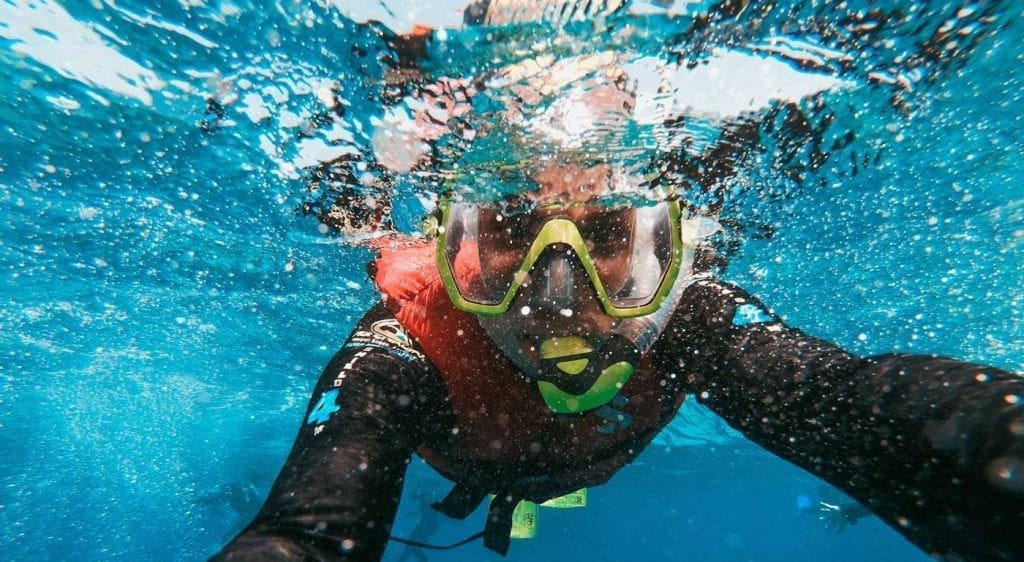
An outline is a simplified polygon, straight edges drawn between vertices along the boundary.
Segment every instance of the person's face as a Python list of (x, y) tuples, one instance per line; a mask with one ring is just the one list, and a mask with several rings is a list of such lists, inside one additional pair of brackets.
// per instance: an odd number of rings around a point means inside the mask
[[(563, 277), (573, 279), (586, 273), (581, 267), (581, 259), (589, 259), (597, 271), (605, 289), (613, 294), (623, 289), (628, 281), (628, 268), (631, 257), (631, 240), (635, 219), (635, 210), (577, 206), (544, 208), (525, 213), (502, 213), (493, 209), (479, 209), (478, 235), (481, 267), (491, 281), (512, 279), (524, 260), (525, 254), (546, 224), (554, 218), (571, 220), (580, 232), (589, 255), (581, 258), (568, 244), (560, 244), (547, 248), (525, 282), (525, 286), (534, 290), (528, 292), (534, 297), (543, 299), (545, 292), (538, 292), (537, 282), (552, 281), (552, 276), (558, 277), (559, 271), (551, 271), (552, 262), (560, 262), (556, 267), (570, 266), (569, 271), (562, 271)], [(507, 290), (507, 286), (494, 287), (500, 294)], [(559, 303), (546, 303), (554, 307)]]
[[(484, 273), (499, 273), (492, 277), (505, 279), (521, 265), (525, 248), (529, 246), (545, 223), (556, 216), (572, 220), (582, 233), (595, 268), (610, 294), (621, 290), (628, 282), (632, 252), (630, 242), (636, 213), (631, 209), (611, 209), (582, 205), (608, 192), (608, 167), (581, 168), (577, 166), (561, 166), (542, 170), (533, 176), (539, 188), (526, 196), (539, 207), (530, 213), (502, 215), (499, 221), (496, 211), (482, 211), (479, 224), (480, 264)], [(523, 368), (529, 370), (539, 364), (538, 350), (541, 342), (550, 337), (578, 335), (599, 346), (616, 321), (606, 314), (591, 281), (575, 252), (566, 245), (557, 244), (547, 248), (522, 284), (507, 313), (493, 317), (480, 317), (480, 322), (495, 342)]]

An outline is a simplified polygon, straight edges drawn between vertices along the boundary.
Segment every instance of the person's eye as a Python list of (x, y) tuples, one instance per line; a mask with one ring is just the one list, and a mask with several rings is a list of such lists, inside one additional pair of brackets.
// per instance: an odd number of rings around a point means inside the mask
[(629, 233), (625, 227), (617, 221), (613, 220), (603, 224), (598, 228), (592, 230), (587, 237), (597, 245), (619, 245), (628, 242)]
[(605, 228), (600, 228), (593, 231), (590, 236), (590, 241), (596, 246), (601, 246), (606, 245), (615, 241), (615, 236), (611, 229)]
[(510, 240), (519, 241), (529, 236), (529, 226), (523, 215), (510, 215), (505, 217), (504, 223), (505, 227), (505, 231)]

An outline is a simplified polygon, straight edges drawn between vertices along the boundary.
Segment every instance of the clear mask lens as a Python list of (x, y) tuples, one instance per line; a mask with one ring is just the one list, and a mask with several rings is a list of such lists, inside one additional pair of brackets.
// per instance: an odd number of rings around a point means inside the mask
[(482, 205), (452, 204), (445, 210), (441, 238), (444, 263), (451, 276), (445, 282), (452, 284), (464, 301), (485, 306), (506, 306), (525, 281), (543, 280), (542, 293), (553, 300), (561, 302), (571, 298), (577, 275), (587, 275), (607, 308), (631, 309), (651, 304), (661, 292), (674, 266), (678, 269), (679, 237), (673, 235), (673, 227), (678, 231), (679, 209), (672, 213), (671, 202), (647, 207), (612, 208), (596, 205), (571, 205), (566, 207), (515, 212)]

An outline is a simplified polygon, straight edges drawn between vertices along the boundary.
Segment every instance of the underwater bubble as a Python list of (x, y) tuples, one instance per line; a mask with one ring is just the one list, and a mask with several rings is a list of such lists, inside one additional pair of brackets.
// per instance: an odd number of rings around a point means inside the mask
[(986, 473), (990, 483), (998, 488), (1019, 493), (1024, 492), (1024, 460), (1016, 456), (999, 457), (991, 462), (987, 468)]
[(1011, 433), (1017, 436), (1024, 436), (1024, 419), (1017, 419), (1010, 423), (1009, 428)]

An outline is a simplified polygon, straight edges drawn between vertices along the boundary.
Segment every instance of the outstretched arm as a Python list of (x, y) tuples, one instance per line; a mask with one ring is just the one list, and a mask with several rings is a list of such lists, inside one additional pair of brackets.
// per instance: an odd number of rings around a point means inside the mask
[(1024, 560), (1024, 453), (1024, 379), (1002, 370), (938, 357), (891, 354), (863, 359), (785, 325), (754, 298), (738, 287), (706, 280), (689, 287), (664, 337), (700, 400), (754, 442), (826, 480), (858, 500), (928, 553), (945, 559), (992, 560)]
[(447, 412), (444, 383), (390, 314), (379, 304), (364, 317), (354, 333), (326, 368), (312, 395), (298, 438), (265, 503), (253, 522), (212, 560), (225, 561), (378, 560), (383, 554), (400, 498), (405, 470), (413, 450), (420, 444), (446, 434)]

